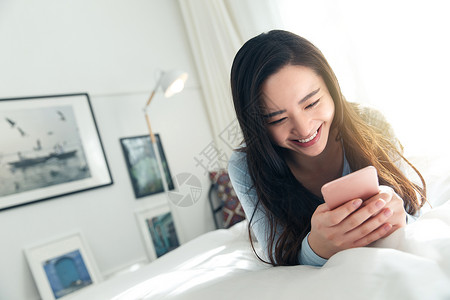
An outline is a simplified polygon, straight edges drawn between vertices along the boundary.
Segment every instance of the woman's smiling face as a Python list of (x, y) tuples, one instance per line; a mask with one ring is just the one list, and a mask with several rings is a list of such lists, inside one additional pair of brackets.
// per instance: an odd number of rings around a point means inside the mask
[(262, 88), (264, 105), (265, 111), (264, 116), (270, 136), (273, 142), (279, 146), (289, 150), (301, 156), (314, 157), (322, 153), (326, 147), (330, 134), (331, 125), (333, 120), (335, 109), (333, 100), (323, 79), (311, 69), (307, 67), (294, 65), (287, 65), (271, 76), (265, 81)]

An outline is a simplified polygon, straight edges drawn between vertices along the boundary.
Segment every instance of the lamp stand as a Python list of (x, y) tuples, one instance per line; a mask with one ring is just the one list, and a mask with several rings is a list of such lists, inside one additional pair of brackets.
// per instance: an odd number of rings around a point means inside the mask
[(151, 140), (151, 143), (154, 151), (158, 166), (159, 172), (160, 172), (163, 185), (164, 192), (168, 192), (169, 190), (165, 172), (162, 163), (161, 155), (160, 154), (158, 145), (156, 143), (156, 139), (152, 130), (150, 122), (150, 119), (147, 111), (151, 101), (156, 91), (156, 89), (155, 89), (150, 96), (144, 108), (144, 111), (147, 125)]

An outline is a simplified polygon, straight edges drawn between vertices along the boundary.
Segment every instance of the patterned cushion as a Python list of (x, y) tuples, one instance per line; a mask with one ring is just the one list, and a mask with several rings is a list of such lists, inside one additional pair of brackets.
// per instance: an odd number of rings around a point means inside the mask
[(212, 183), (217, 185), (217, 191), (219, 199), (223, 201), (224, 205), (223, 211), (224, 223), (224, 227), (228, 228), (237, 223), (245, 219), (245, 214), (240, 203), (232, 186), (230, 179), (226, 170), (224, 169), (220, 169), (222, 170), (210, 172), (209, 175)]

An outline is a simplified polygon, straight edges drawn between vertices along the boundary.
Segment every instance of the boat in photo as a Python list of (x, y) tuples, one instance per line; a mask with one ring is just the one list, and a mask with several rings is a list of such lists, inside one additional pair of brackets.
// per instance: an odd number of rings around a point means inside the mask
[(72, 151), (57, 153), (53, 152), (48, 155), (32, 158), (23, 158), (17, 161), (9, 162), (7, 163), (11, 166), (15, 168), (25, 168), (44, 163), (51, 159), (55, 159), (60, 160), (67, 159), (76, 155), (77, 150), (72, 150)]

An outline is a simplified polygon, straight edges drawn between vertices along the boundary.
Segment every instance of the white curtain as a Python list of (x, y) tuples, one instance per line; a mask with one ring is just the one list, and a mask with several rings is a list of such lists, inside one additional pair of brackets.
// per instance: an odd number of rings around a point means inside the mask
[(381, 110), (392, 124), (398, 136), (404, 145), (406, 154), (412, 156), (447, 153), (450, 146), (449, 124), (450, 106), (450, 94), (448, 90), (450, 83), (450, 19), (447, 15), (450, 11), (450, 2), (443, 0), (423, 0), (419, 1), (395, 0), (362, 1), (358, 0), (318, 0), (312, 1), (278, 0), (284, 28), (306, 37), (322, 50), (336, 73), (344, 94), (349, 101), (365, 102)]
[[(233, 59), (236, 53), (246, 40), (262, 32), (279, 26), (278, 12), (275, 1), (265, 0), (178, 0), (192, 49), (204, 97), (205, 105), (210, 121), (216, 148), (228, 157), (231, 153), (233, 147), (237, 146), (240, 141), (241, 135), (236, 132), (238, 128), (232, 102), (229, 76)], [(226, 159), (221, 159), (222, 166), (226, 165)]]

